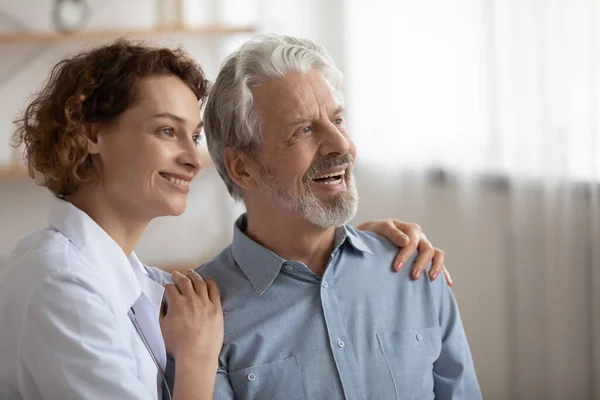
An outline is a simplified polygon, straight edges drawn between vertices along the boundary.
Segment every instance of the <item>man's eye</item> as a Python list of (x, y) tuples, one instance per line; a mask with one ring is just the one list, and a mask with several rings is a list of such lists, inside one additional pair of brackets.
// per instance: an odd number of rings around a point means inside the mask
[(343, 123), (343, 119), (339, 118), (338, 118), (334, 120), (334, 124), (338, 125), (342, 125)]
[(301, 132), (307, 134), (305, 133), (310, 133), (312, 130), (313, 129), (309, 126), (306, 126), (301, 129)]

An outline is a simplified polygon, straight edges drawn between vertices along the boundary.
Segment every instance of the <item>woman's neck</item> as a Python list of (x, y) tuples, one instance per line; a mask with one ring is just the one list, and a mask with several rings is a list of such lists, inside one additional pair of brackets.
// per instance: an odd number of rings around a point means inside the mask
[(138, 242), (141, 236), (149, 224), (150, 219), (141, 217), (132, 210), (125, 207), (119, 207), (116, 201), (112, 201), (100, 187), (97, 186), (92, 188), (81, 188), (76, 194), (65, 199), (84, 212), (102, 228), (122, 249), (124, 253), (128, 256), (132, 253)]

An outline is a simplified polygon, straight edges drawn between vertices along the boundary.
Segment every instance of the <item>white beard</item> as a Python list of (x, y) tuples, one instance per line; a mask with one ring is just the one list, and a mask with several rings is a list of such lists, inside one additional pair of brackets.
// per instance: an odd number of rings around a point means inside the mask
[(331, 196), (327, 201), (323, 201), (317, 197), (308, 184), (305, 184), (302, 192), (297, 195), (292, 195), (283, 191), (277, 184), (274, 174), (269, 170), (261, 167), (262, 188), (265, 192), (271, 202), (282, 206), (289, 211), (300, 215), (312, 224), (325, 228), (338, 227), (342, 226), (350, 222), (356, 213), (358, 204), (358, 195), (353, 174), (350, 167), (344, 176), (346, 180), (346, 190), (342, 193)]

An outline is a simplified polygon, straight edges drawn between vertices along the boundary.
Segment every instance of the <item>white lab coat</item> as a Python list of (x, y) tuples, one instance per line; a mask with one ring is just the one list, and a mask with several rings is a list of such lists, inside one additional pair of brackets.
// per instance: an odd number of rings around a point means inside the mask
[(68, 202), (57, 199), (50, 217), (50, 226), (29, 236), (20, 243), (10, 257), (7, 266), (0, 271), (0, 399), (20, 400), (41, 399), (160, 399), (161, 383), (156, 366), (128, 316), (128, 311), (133, 307), (136, 317), (154, 352), (164, 368), (166, 363), (166, 353), (158, 322), (158, 314), (163, 292), (162, 286), (150, 279), (134, 253), (128, 258), (110, 236), (86, 214)]

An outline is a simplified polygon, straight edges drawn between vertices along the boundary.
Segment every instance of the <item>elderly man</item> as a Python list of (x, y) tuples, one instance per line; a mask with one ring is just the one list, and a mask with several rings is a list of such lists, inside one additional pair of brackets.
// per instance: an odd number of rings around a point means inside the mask
[[(205, 125), (209, 151), (232, 196), (244, 201), (248, 212), (235, 223), (233, 244), (198, 270), (203, 276), (211, 276), (221, 288), (225, 323), (225, 337), (215, 389), (215, 399), (320, 399), (476, 399), (481, 397), (467, 340), (454, 297), (445, 281), (413, 280), (394, 277), (392, 265), (398, 249), (385, 238), (346, 225), (355, 215), (358, 199), (352, 170), (357, 151), (345, 128), (343, 100), (339, 90), (341, 75), (324, 49), (307, 40), (269, 34), (246, 43), (224, 63), (206, 106)], [(409, 275), (409, 267), (400, 272)]]

